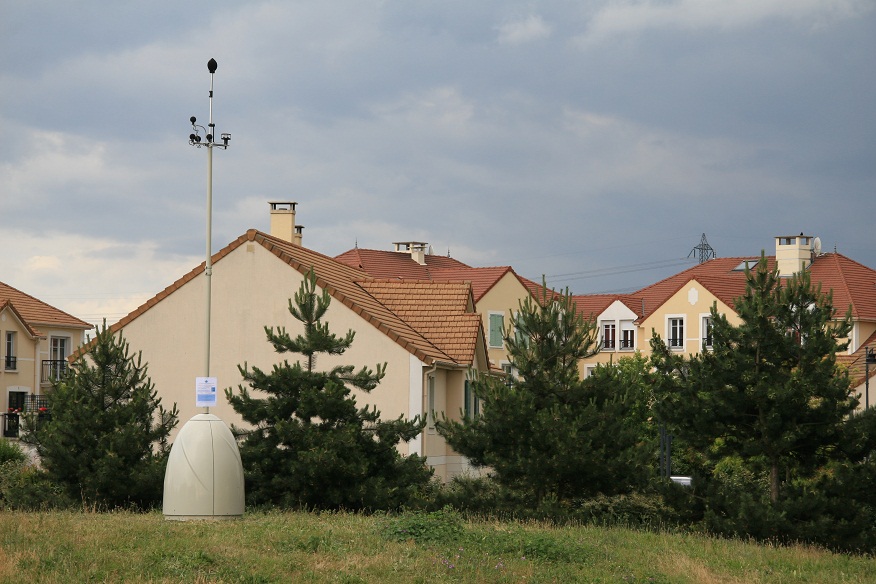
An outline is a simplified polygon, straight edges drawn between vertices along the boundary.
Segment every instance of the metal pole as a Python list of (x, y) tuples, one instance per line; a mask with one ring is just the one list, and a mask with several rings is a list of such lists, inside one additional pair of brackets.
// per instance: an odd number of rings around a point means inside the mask
[[(207, 190), (206, 213), (206, 247), (205, 270), (206, 284), (205, 313), (205, 353), (204, 372), (205, 377), (210, 377), (211, 329), (212, 274), (212, 186), (213, 164), (213, 148), (215, 141), (215, 126), (213, 120), (213, 101), (215, 61), (208, 62), (208, 69), (210, 73), (210, 78), (208, 133), (206, 137), (207, 145)], [(205, 407), (205, 413), (209, 413), (209, 407)]]
[(869, 365), (871, 360), (875, 360), (873, 353), (871, 348), (865, 348), (865, 412), (869, 407)]
[(207, 151), (207, 155), (208, 163), (207, 167), (208, 177), (207, 181), (206, 220), (206, 256), (205, 265), (206, 287), (206, 296), (205, 357), (204, 365), (205, 377), (210, 377), (211, 305), (211, 291), (212, 269), (211, 249), (212, 207), (212, 168), (213, 148), (208, 144)]

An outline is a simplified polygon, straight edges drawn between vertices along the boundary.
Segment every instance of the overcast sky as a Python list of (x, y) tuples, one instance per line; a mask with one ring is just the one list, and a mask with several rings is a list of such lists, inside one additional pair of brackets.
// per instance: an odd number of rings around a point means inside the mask
[(296, 200), (306, 246), (332, 256), (354, 247), (390, 250), (392, 241), (422, 241), (473, 266), (512, 265), (519, 274), (579, 293), (635, 290), (693, 264), (688, 255), (704, 234), (720, 257), (774, 253), (774, 236), (805, 233), (861, 263), (876, 268), (876, 4), (873, 0), (403, 1), (350, 0), (319, 2), (1, 0), (0, 13), (0, 280), (89, 321), (115, 321), (203, 260), (207, 151), (189, 146), (190, 116), (208, 120), (209, 58), (218, 60), (213, 108), (217, 131), (232, 133), (231, 147), (214, 152), (213, 250), (217, 250), (250, 228), (268, 231), (268, 200)]

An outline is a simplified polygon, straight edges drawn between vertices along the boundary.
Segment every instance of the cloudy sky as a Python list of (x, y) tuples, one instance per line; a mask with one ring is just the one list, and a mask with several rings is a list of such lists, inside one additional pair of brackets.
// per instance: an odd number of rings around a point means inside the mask
[(0, 22), (0, 280), (89, 321), (114, 322), (204, 259), (206, 151), (188, 145), (189, 117), (208, 120), (209, 58), (218, 60), (213, 110), (218, 132), (232, 133), (231, 147), (214, 153), (213, 250), (252, 228), (268, 231), (268, 200), (296, 200), (306, 246), (331, 256), (358, 247), (390, 250), (392, 241), (419, 240), (474, 266), (511, 265), (522, 275), (581, 293), (634, 290), (693, 264), (688, 256), (703, 234), (721, 257), (774, 252), (774, 236), (804, 233), (821, 237), (823, 246), (875, 268), (874, 198), (876, 175), (876, 4), (871, 0), (749, 0), (411, 1), (343, 0), (324, 2), (1, 0)]

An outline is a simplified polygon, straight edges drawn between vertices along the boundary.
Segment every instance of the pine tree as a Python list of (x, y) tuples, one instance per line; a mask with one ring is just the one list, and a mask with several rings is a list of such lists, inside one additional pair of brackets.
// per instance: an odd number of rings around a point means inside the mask
[(302, 332), (294, 337), (283, 327), (265, 327), (267, 339), (278, 353), (296, 353), (303, 356), (303, 361), (278, 363), (269, 373), (245, 364), (239, 368), (248, 387), (241, 385), (236, 395), (229, 387), (225, 393), (231, 405), (252, 428), (232, 428), (243, 439), (240, 448), (247, 484), (249, 503), (276, 505), (289, 508), (350, 509), (389, 509), (405, 505), (431, 477), (431, 471), (420, 456), (401, 457), (396, 447), (400, 442), (411, 440), (422, 431), (425, 421), (399, 419), (383, 421), (375, 407), (358, 407), (352, 389), (371, 392), (384, 376), (386, 364), (378, 365), (374, 371), (365, 366), (355, 372), (352, 365), (337, 366), (327, 371), (316, 371), (316, 358), (319, 354), (340, 355), (354, 342), (354, 330), (341, 337), (333, 334), (322, 320), (329, 307), (331, 298), (327, 291), (317, 292), (316, 277), (312, 269), (289, 304), (290, 314), (304, 326)]
[(177, 422), (176, 405), (170, 411), (163, 409), (140, 353), (132, 355), (121, 333), (114, 335), (104, 322), (96, 337), (59, 380), (54, 382), (48, 398), (50, 416), (30, 419), (23, 440), (35, 446), (43, 467), (51, 480), (63, 486), (70, 497), (90, 507), (105, 508), (127, 507), (148, 508), (160, 503), (167, 455), (169, 451), (168, 437)]
[(619, 381), (624, 375), (609, 368), (602, 368), (591, 378), (581, 380), (578, 362), (598, 351), (597, 325), (578, 314), (569, 294), (557, 295), (545, 291), (540, 304), (526, 298), (516, 315), (512, 314), (505, 340), (511, 362), (519, 374), (513, 378), (477, 377), (472, 382), (472, 389), (482, 404), (480, 416), (457, 421), (444, 418), (437, 428), (452, 447), (477, 465), (489, 467), (499, 483), (519, 493), (534, 497), (537, 503), (546, 498), (562, 500), (602, 493), (628, 492), (641, 478), (644, 469), (636, 462), (637, 423), (630, 423), (631, 396)]
[(851, 330), (851, 314), (838, 319), (830, 296), (812, 284), (807, 271), (782, 280), (762, 256), (755, 270), (747, 273), (747, 291), (734, 304), (741, 323), (735, 326), (712, 307), (712, 349), (689, 358), (671, 354), (657, 334), (652, 340), (652, 361), (657, 371), (657, 410), (662, 420), (670, 424), (681, 441), (700, 454), (702, 480), (707, 488), (708, 517), (723, 530), (762, 536), (788, 534), (792, 509), (801, 510), (800, 501), (792, 501), (833, 464), (850, 461), (844, 442), (857, 439), (847, 420), (857, 405), (846, 372), (837, 366), (836, 354), (847, 347), (846, 339)]
[[(680, 393), (664, 395), (663, 412), (674, 419), (687, 439), (699, 443), (707, 442), (714, 457), (733, 455), (761, 462), (769, 476), (769, 498), (774, 502), (779, 499), (784, 478), (810, 472), (822, 464), (836, 448), (843, 422), (858, 404), (850, 389), (847, 375), (836, 367), (836, 353), (848, 345), (843, 340), (851, 331), (851, 316), (836, 321), (831, 297), (812, 285), (807, 272), (802, 272), (783, 282), (762, 257), (755, 271), (748, 273), (747, 292), (734, 305), (742, 324), (732, 326), (725, 316), (712, 309), (713, 348), (686, 361), (684, 379)], [(653, 347), (660, 368), (665, 369), (668, 362), (664, 345), (658, 340)]]

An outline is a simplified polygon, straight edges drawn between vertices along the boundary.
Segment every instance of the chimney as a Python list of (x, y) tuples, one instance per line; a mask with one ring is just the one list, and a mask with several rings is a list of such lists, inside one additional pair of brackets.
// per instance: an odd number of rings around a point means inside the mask
[(295, 224), (297, 202), (269, 202), (270, 210), (270, 235), (299, 246), (302, 244), (302, 233), (303, 227)]
[(806, 269), (812, 263), (812, 250), (813, 238), (810, 236), (805, 236), (801, 231), (800, 235), (792, 236), (776, 236), (776, 263), (780, 277), (789, 277)]
[(424, 242), (394, 242), (395, 250), (397, 252), (410, 254), (412, 259), (420, 265), (425, 265), (426, 247), (428, 244)]

